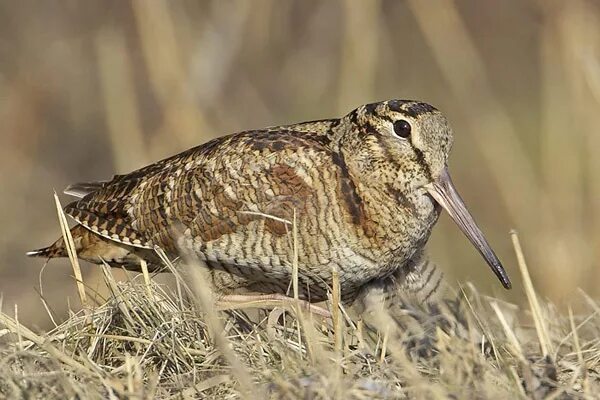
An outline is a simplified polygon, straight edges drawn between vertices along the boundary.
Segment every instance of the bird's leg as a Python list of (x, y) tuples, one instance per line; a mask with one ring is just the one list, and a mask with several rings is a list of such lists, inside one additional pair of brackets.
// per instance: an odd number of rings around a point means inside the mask
[(219, 310), (228, 310), (252, 307), (273, 308), (280, 307), (290, 311), (297, 304), (303, 309), (317, 315), (327, 318), (331, 318), (331, 313), (327, 310), (321, 307), (312, 304), (304, 300), (296, 300), (293, 298), (280, 294), (264, 294), (262, 295), (225, 295), (218, 300), (216, 305)]
[(383, 279), (373, 281), (363, 286), (354, 304), (354, 308), (361, 314), (374, 312), (378, 310), (385, 310), (389, 312), (410, 303), (426, 305), (436, 303), (441, 299), (445, 290), (442, 271), (424, 255), (421, 249), (410, 259), (405, 267), (397, 270), (394, 274)]
[(387, 337), (388, 348), (383, 350), (393, 352), (408, 348), (412, 351), (429, 352), (435, 340), (428, 332), (437, 332), (430, 327), (438, 325), (441, 318), (446, 318), (445, 314), (441, 314), (440, 307), (444, 291), (443, 273), (424, 255), (422, 251), (418, 251), (407, 263), (403, 268), (399, 269), (388, 277), (370, 282), (362, 287), (357, 298), (353, 304), (353, 308), (362, 321), (366, 342), (375, 348), (377, 341)]

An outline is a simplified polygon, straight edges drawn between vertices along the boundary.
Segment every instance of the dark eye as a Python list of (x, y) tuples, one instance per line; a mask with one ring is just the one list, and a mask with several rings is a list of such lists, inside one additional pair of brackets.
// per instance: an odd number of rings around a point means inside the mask
[(411, 132), (411, 125), (405, 120), (396, 120), (393, 125), (395, 134), (403, 138), (408, 138)]

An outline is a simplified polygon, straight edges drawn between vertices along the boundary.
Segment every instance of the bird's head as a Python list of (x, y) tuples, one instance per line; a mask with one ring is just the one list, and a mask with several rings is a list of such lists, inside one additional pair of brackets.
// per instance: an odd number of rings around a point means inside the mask
[(443, 114), (431, 105), (422, 102), (403, 100), (391, 100), (362, 106), (347, 114), (341, 121), (345, 133), (340, 139), (341, 147), (353, 164), (360, 181), (370, 181), (374, 184), (393, 185), (398, 190), (415, 197), (426, 197), (442, 206), (448, 213), (481, 254), (505, 287), (510, 288), (511, 284), (507, 274), (465, 205), (455, 188), (448, 172), (447, 163), (453, 140), (452, 130)]

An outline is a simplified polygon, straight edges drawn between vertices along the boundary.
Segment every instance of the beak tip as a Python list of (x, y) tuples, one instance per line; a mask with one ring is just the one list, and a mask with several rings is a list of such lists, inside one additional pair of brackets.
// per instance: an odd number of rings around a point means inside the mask
[(496, 263), (490, 263), (491, 266), (504, 288), (508, 290), (512, 289), (512, 284), (510, 279), (506, 271), (500, 263), (499, 261)]

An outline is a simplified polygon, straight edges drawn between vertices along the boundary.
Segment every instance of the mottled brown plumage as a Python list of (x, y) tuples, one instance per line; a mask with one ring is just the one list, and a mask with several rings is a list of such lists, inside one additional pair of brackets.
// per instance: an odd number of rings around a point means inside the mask
[[(300, 296), (313, 302), (326, 299), (334, 267), (339, 271), (342, 299), (351, 303), (364, 285), (411, 268), (411, 258), (423, 248), (443, 206), (450, 212), (507, 286), (509, 282), (496, 258), (455, 193), (446, 171), (446, 164), (452, 141), (452, 132), (444, 116), (429, 104), (411, 101), (392, 100), (360, 107), (340, 119), (323, 120), (243, 132), (219, 138), (128, 174), (115, 176), (111, 181), (73, 185), (66, 192), (82, 197), (65, 207), (65, 212), (78, 223), (72, 230), (79, 257), (94, 262), (105, 260), (112, 265), (122, 264), (131, 269), (139, 269), (139, 259), (144, 258), (156, 269), (160, 264), (153, 250), (159, 246), (172, 258), (188, 251), (207, 262), (215, 288), (219, 293), (228, 294), (242, 288), (262, 293), (287, 293), (291, 281), (293, 259), (292, 222), (296, 217)], [(30, 254), (47, 257), (65, 256), (60, 239), (54, 245)]]

